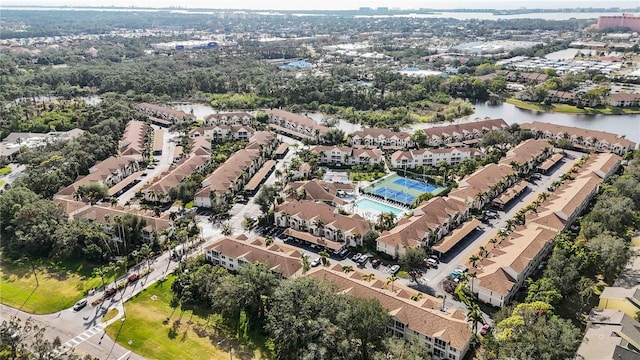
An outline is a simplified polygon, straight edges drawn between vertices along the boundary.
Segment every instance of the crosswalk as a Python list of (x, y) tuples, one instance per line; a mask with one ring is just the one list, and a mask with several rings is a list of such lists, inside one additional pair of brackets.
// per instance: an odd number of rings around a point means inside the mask
[(103, 332), (104, 330), (101, 325), (97, 325), (79, 334), (73, 338), (64, 343), (57, 349), (52, 352), (53, 357), (64, 354), (70, 351), (75, 347), (84, 342), (95, 335)]

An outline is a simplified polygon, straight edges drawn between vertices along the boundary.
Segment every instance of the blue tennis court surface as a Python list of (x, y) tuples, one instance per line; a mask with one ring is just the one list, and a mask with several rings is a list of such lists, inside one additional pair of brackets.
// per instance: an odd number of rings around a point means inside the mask
[(438, 188), (436, 186), (417, 181), (410, 179), (401, 177), (393, 181), (394, 184), (417, 190), (423, 192), (432, 192)]
[(374, 194), (381, 196), (385, 198), (389, 199), (406, 204), (412, 204), (416, 197), (410, 194), (400, 191), (394, 190), (385, 186), (374, 190)]

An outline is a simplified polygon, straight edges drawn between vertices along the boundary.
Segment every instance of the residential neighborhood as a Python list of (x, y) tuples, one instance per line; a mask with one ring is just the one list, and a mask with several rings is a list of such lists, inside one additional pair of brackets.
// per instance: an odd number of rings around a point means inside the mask
[(289, 9), (287, 4), (233, 5), (235, 10), (196, 8), (197, 4), (73, 6), (0, 4), (0, 78), (0, 347), (0, 358), (77, 360), (202, 359), (484, 360), (539, 359), (640, 360), (640, 148), (640, 39), (636, 4), (531, 6), (518, 1), (505, 8), (474, 4), (412, 8), (402, 2), (378, 7), (318, 4)]

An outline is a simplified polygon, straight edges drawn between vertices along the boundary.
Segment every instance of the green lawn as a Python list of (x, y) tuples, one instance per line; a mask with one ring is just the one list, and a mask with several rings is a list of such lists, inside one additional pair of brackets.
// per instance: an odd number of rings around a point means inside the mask
[(555, 104), (547, 105), (519, 100), (511, 98), (506, 100), (506, 102), (519, 108), (524, 109), (545, 112), (552, 112), (574, 114), (603, 114), (607, 115), (626, 114), (640, 114), (640, 108), (614, 108), (610, 107), (602, 108), (594, 108), (586, 107), (581, 109), (575, 106), (562, 104)]
[[(68, 308), (84, 296), (89, 289), (99, 287), (102, 279), (91, 276), (92, 268), (85, 264), (70, 262), (64, 264), (56, 265), (41, 263), (36, 265), (36, 273), (38, 281), (38, 286), (36, 286), (36, 278), (29, 264), (19, 264), (4, 260), (0, 264), (0, 302), (27, 312), (37, 314), (50, 314)], [(112, 281), (113, 277), (104, 280)]]
[(170, 276), (167, 281), (153, 285), (126, 303), (125, 307), (126, 321), (116, 321), (107, 328), (106, 332), (121, 345), (146, 358), (153, 359), (216, 359), (225, 360), (229, 358), (227, 341), (231, 341), (233, 349), (233, 358), (240, 359), (269, 358), (253, 346), (234, 340), (227, 340), (221, 347), (216, 344), (226, 338), (230, 331), (221, 323), (220, 317), (201, 311), (186, 310), (182, 314), (180, 308), (174, 309), (169, 306), (172, 296), (170, 288), (174, 277)]
[(7, 166), (5, 167), (0, 168), (0, 176), (5, 175), (11, 172), (12, 171), (10, 167)]

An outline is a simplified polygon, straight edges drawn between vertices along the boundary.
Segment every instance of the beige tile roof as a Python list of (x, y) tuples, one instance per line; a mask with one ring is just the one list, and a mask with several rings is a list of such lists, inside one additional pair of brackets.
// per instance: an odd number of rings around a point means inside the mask
[(528, 183), (523, 179), (506, 190), (497, 198), (493, 201), (503, 204), (506, 204), (528, 187)]
[(502, 295), (506, 296), (514, 285), (516, 281), (515, 277), (523, 272), (527, 265), (546, 245), (553, 240), (557, 232), (532, 225), (519, 228), (512, 232), (509, 237), (496, 244), (494, 249), (491, 244), (487, 246), (489, 252), (485, 259), (479, 261), (475, 270), (477, 275), (476, 284), (482, 287)]
[(193, 115), (184, 112), (179, 110), (174, 109), (170, 107), (153, 104), (145, 103), (140, 103), (135, 107), (144, 111), (148, 111), (154, 113), (167, 115), (175, 118), (184, 120), (185, 119), (193, 118)]
[(389, 129), (381, 128), (365, 128), (365, 129), (357, 131), (350, 134), (350, 137), (358, 137), (363, 138), (368, 137), (377, 138), (382, 137), (390, 139), (394, 137), (400, 139), (407, 139), (411, 137), (411, 134), (402, 131), (398, 132), (393, 131)]
[(243, 149), (238, 151), (231, 156), (203, 181), (203, 184), (210, 184), (200, 189), (195, 195), (197, 197), (208, 197), (211, 191), (215, 192), (217, 196), (221, 196), (227, 193), (232, 182), (239, 178), (249, 165), (261, 156), (257, 149)]
[(562, 153), (556, 153), (542, 163), (538, 168), (542, 169), (543, 171), (547, 171), (563, 158), (564, 158), (564, 154)]
[(163, 172), (158, 176), (155, 177), (143, 187), (142, 192), (154, 192), (160, 194), (168, 194), (170, 189), (174, 188), (183, 180), (194, 172), (199, 167), (205, 164), (208, 158), (201, 156), (193, 156), (183, 159), (171, 168)]
[(164, 131), (160, 129), (155, 129), (154, 132), (154, 139), (153, 150), (154, 152), (163, 150), (164, 140)]
[(308, 128), (315, 130), (319, 130), (320, 133), (326, 133), (329, 129), (328, 127), (318, 124), (312, 119), (304, 116), (279, 109), (271, 109), (266, 111), (270, 115), (277, 118), (286, 120), (287, 121)]
[(371, 224), (357, 215), (342, 215), (338, 213), (336, 209), (324, 203), (320, 202), (306, 201), (287, 201), (276, 207), (275, 213), (284, 213), (312, 222), (320, 218), (326, 227), (332, 227), (347, 232), (358, 233), (363, 236), (371, 230)]
[(259, 238), (251, 240), (241, 237), (224, 237), (216, 241), (204, 249), (207, 251), (214, 250), (228, 257), (236, 259), (242, 259), (252, 263), (264, 263), (270, 270), (280, 272), (286, 277), (290, 277), (299, 274), (302, 268), (301, 258), (302, 253), (299, 249), (276, 241), (267, 247), (265, 238)]
[(565, 133), (571, 136), (580, 137), (584, 139), (594, 138), (600, 141), (604, 140), (610, 144), (619, 144), (624, 147), (634, 148), (637, 144), (627, 139), (619, 138), (617, 134), (600, 131), (562, 125), (541, 122), (524, 123), (519, 126), (524, 129), (528, 129), (543, 132), (548, 132), (552, 134), (558, 134)]
[(145, 138), (146, 132), (149, 127), (145, 122), (134, 120), (127, 122), (121, 143), (120, 151), (122, 155), (139, 155), (143, 154), (145, 147)]
[(461, 180), (458, 188), (450, 192), (449, 196), (464, 201), (472, 200), (476, 195), (488, 191), (492, 185), (497, 183), (501, 180), (505, 178), (510, 174), (515, 174), (514, 170), (509, 165), (503, 164), (493, 164), (493, 163), (484, 166)]
[(472, 219), (462, 224), (459, 228), (454, 230), (448, 235), (440, 242), (432, 247), (435, 250), (441, 253), (445, 253), (456, 245), (469, 234), (478, 226), (482, 223), (476, 219)]
[(444, 137), (456, 134), (465, 134), (473, 132), (479, 132), (497, 130), (501, 130), (509, 126), (503, 119), (489, 119), (485, 120), (450, 125), (425, 128), (424, 130), (428, 137)]
[(421, 292), (422, 298), (417, 301), (411, 300), (412, 296), (419, 293), (415, 290), (398, 284), (388, 285), (386, 280), (378, 277), (369, 282), (362, 280), (363, 273), (357, 270), (345, 275), (339, 263), (330, 268), (320, 267), (311, 270), (305, 275), (321, 280), (335, 283), (342, 293), (366, 299), (375, 299), (397, 319), (407, 325), (410, 329), (430, 337), (438, 337), (460, 351), (466, 349), (471, 339), (472, 335), (463, 313), (458, 310), (441, 311), (441, 300)]
[(525, 164), (531, 161), (536, 157), (544, 153), (546, 149), (551, 149), (553, 146), (546, 140), (528, 139), (508, 151), (505, 157), (500, 160), (500, 163), (505, 164), (510, 164), (514, 162), (518, 164)]
[(126, 156), (118, 157), (113, 156), (97, 163), (89, 169), (90, 173), (83, 177), (78, 178), (74, 183), (60, 190), (56, 195), (72, 195), (80, 186), (96, 182), (103, 183), (117, 171), (124, 168), (136, 160), (131, 157)]
[[(98, 205), (94, 205), (82, 209), (73, 214), (73, 218), (82, 219), (89, 219), (103, 224), (108, 223), (113, 223), (115, 215), (123, 217), (128, 214), (137, 215), (141, 217), (146, 223), (145, 230), (160, 232), (171, 227), (171, 222), (166, 215), (159, 218), (153, 216), (153, 212), (126, 208), (120, 206)], [(109, 216), (109, 220), (105, 219), (105, 216)]]
[(274, 168), (276, 164), (276, 160), (267, 160), (263, 165), (250, 180), (245, 186), (245, 190), (250, 191), (254, 191), (270, 172)]
[[(300, 192), (304, 188), (306, 196), (304, 199), (314, 201), (330, 201), (342, 205), (347, 202), (337, 196), (338, 191), (342, 190), (350, 192), (354, 190), (354, 186), (350, 184), (338, 184), (315, 179), (309, 181), (291, 182), (287, 184), (287, 188), (292, 188)], [(283, 193), (287, 194), (287, 189), (285, 189)]]

